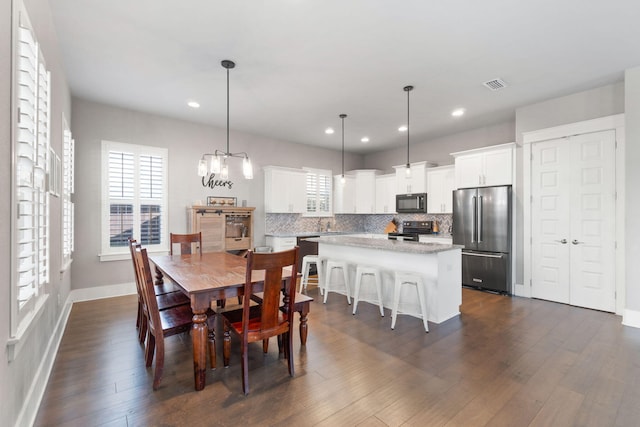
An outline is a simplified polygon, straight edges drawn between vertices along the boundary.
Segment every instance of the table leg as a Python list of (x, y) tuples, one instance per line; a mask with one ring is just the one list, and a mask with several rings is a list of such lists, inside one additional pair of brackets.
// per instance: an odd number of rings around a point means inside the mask
[(194, 365), (194, 371), (195, 389), (198, 391), (204, 389), (206, 382), (206, 353), (208, 333), (207, 322), (207, 317), (206, 310), (202, 310), (197, 312), (194, 310), (192, 330), (193, 355)]
[(300, 335), (301, 345), (306, 345), (308, 329), (307, 321), (307, 317), (308, 311), (300, 311), (300, 318), (299, 331)]
[(156, 265), (155, 269), (156, 273), (156, 279), (155, 284), (157, 285), (164, 284), (163, 275), (159, 268)]

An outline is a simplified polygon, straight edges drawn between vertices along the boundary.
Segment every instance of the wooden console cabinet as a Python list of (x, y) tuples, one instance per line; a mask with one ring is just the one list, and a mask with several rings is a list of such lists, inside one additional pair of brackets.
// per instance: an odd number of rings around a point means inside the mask
[(241, 252), (253, 248), (253, 215), (254, 207), (227, 207), (193, 206), (188, 208), (188, 225), (189, 233), (202, 232), (202, 252), (228, 251)]

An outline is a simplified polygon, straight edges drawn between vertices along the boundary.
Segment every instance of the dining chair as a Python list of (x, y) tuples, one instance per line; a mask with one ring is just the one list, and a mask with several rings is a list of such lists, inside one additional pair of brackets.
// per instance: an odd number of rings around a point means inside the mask
[[(146, 308), (147, 318), (147, 342), (145, 350), (145, 358), (146, 366), (151, 367), (155, 355), (155, 365), (153, 385), (155, 391), (159, 386), (163, 375), (165, 351), (165, 338), (181, 333), (190, 331), (192, 324), (193, 313), (189, 305), (181, 305), (163, 310), (159, 309), (153, 287), (153, 281), (146, 249), (136, 246), (134, 254), (142, 287), (144, 304)], [(209, 354), (212, 368), (215, 368), (215, 340), (212, 326), (209, 324)], [(213, 315), (212, 311), (208, 315)]]
[[(147, 309), (143, 297), (142, 284), (138, 269), (137, 262), (135, 255), (135, 249), (142, 247), (133, 239), (129, 239), (129, 246), (133, 263), (135, 280), (138, 297), (138, 305), (136, 327), (138, 330), (138, 338), (140, 343), (144, 343), (147, 333)], [(158, 294), (158, 285), (154, 285), (154, 290), (155, 298), (157, 302), (159, 310), (164, 310), (181, 305), (190, 305), (190, 298), (177, 289), (171, 292), (162, 292)]]
[(180, 254), (193, 254), (193, 245), (196, 245), (198, 251), (201, 256), (202, 254), (202, 235), (201, 231), (196, 233), (186, 234), (182, 234), (170, 233), (170, 255), (174, 255), (174, 245), (180, 245)]
[(234, 310), (221, 313), (224, 325), (223, 355), (224, 367), (229, 365), (231, 346), (231, 332), (240, 338), (241, 346), (241, 364), (243, 391), (246, 396), (249, 392), (248, 371), (248, 344), (254, 342), (263, 342), (274, 336), (281, 336), (290, 376), (294, 376), (294, 364), (292, 350), (293, 316), (295, 304), (295, 283), (285, 286), (284, 302), (287, 308), (284, 312), (280, 310), (280, 297), (283, 290), (283, 267), (290, 267), (293, 280), (297, 277), (297, 267), (300, 249), (296, 247), (290, 250), (271, 253), (260, 253), (248, 252), (244, 292), (244, 296), (251, 296), (253, 292), (252, 276), (254, 271), (264, 271), (264, 280), (261, 305), (252, 306), (249, 297), (244, 298), (242, 309)]

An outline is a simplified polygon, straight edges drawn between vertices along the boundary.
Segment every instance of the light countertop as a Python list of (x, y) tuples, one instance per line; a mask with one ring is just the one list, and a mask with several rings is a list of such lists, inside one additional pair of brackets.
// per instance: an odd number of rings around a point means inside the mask
[(421, 254), (430, 254), (457, 249), (462, 249), (464, 246), (429, 242), (411, 242), (383, 239), (378, 239), (363, 237), (333, 235), (335, 236), (325, 236), (309, 239), (312, 241), (317, 241), (318, 243), (325, 244), (366, 248), (383, 250), (384, 251), (403, 252)]

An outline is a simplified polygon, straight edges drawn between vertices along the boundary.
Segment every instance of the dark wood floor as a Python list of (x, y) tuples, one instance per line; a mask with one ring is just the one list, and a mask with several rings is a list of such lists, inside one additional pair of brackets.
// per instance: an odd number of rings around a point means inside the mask
[[(430, 333), (425, 333), (419, 319), (400, 315), (395, 330), (390, 330), (390, 312), (382, 319), (373, 305), (361, 303), (355, 317), (343, 297), (332, 293), (326, 306), (316, 300), (311, 307), (309, 337), (306, 348), (301, 348), (297, 335), (294, 349), (296, 376), (291, 378), (273, 340), (268, 355), (263, 357), (261, 345), (253, 345), (249, 361), (251, 393), (247, 398), (242, 393), (237, 341), (233, 348), (231, 367), (209, 371), (205, 391), (194, 392), (189, 334), (169, 338), (164, 378), (159, 390), (152, 392), (152, 370), (144, 368), (143, 350), (136, 340), (135, 319), (136, 297), (130, 296), (74, 304), (35, 426), (221, 426), (256, 425), (397, 426), (637, 426), (640, 418), (640, 330), (622, 326), (620, 316), (542, 301), (495, 295), (464, 289), (462, 315), (438, 325), (430, 324)], [(221, 345), (217, 354), (221, 363)]]

